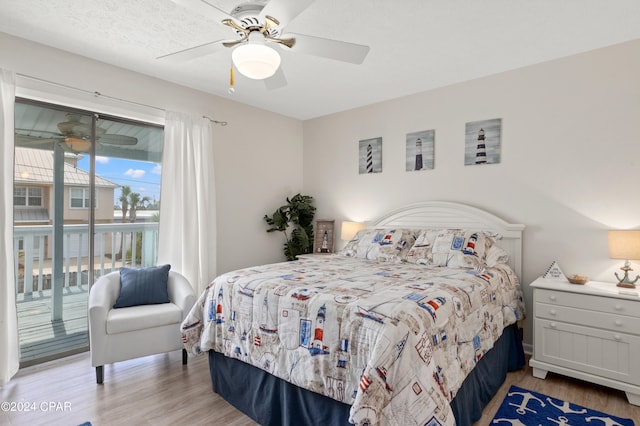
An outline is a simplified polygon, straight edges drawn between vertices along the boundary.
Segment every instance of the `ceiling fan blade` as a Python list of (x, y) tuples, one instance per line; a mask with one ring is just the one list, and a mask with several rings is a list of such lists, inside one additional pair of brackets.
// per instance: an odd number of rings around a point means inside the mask
[(169, 61), (182, 62), (192, 60), (197, 58), (215, 53), (224, 49), (223, 40), (218, 40), (216, 41), (207, 43), (175, 52), (163, 55), (156, 58), (156, 59)]
[(191, 10), (195, 12), (199, 15), (207, 17), (220, 23), (226, 19), (233, 19), (231, 15), (215, 6), (208, 1), (202, 0), (171, 0), (172, 2)]
[(268, 78), (264, 80), (265, 86), (268, 90), (273, 90), (287, 86), (287, 81), (281, 65), (272, 77)]
[(227, 41), (222, 43), (222, 45), (226, 48), (230, 48), (242, 43), (246, 42), (248, 39), (248, 37), (246, 35), (242, 38), (237, 40), (231, 41)]
[(264, 35), (265, 40), (283, 45), (290, 48), (294, 46), (296, 41), (296, 39), (292, 37), (290, 38), (285, 39), (272, 37), (268, 35)]
[(55, 144), (64, 140), (64, 137), (58, 138), (41, 138), (19, 134), (15, 134), (15, 145), (19, 147), (29, 148), (46, 149), (53, 149)]
[(33, 136), (32, 133), (34, 133), (44, 135), (50, 135), (46, 137), (63, 137), (65, 136), (57, 132), (55, 132), (44, 130), (31, 129), (15, 128), (15, 132), (16, 136), (18, 135), (31, 137), (40, 138), (40, 136)]
[(264, 17), (264, 24), (261, 30), (260, 30), (262, 34), (266, 35), (270, 34), (270, 30), (275, 27), (279, 27), (280, 23), (277, 19), (267, 15), (267, 16)]
[(244, 28), (232, 19), (226, 19), (222, 21), (222, 24), (227, 26), (231, 28), (237, 32), (245, 35), (245, 37), (248, 36), (249, 32), (250, 32), (248, 29)]
[(270, 0), (260, 13), (259, 15), (262, 21), (267, 16), (275, 17), (280, 24), (280, 28), (284, 28), (290, 22), (302, 12), (310, 6), (316, 0)]
[(370, 49), (369, 46), (328, 39), (301, 34), (293, 34), (291, 33), (286, 36), (293, 36), (296, 40), (295, 46), (291, 49), (295, 52), (317, 56), (355, 64), (361, 64), (366, 57)]
[(105, 134), (98, 139), (98, 142), (105, 144), (114, 145), (135, 145), (138, 143), (138, 139), (134, 137), (122, 135), (110, 134)]

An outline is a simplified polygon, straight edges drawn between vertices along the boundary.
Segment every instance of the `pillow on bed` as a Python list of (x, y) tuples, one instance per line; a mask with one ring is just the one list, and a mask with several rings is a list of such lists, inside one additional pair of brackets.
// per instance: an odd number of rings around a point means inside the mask
[(500, 247), (496, 245), (491, 245), (487, 251), (486, 256), (485, 262), (488, 267), (493, 267), (499, 264), (508, 264), (509, 258), (509, 254), (505, 250)]
[(456, 229), (442, 229), (437, 231), (427, 230), (422, 231), (416, 240), (416, 247), (411, 249), (407, 257), (408, 262), (440, 267), (460, 267), (473, 268), (485, 264), (487, 249), (493, 245), (494, 237), (485, 232), (472, 230)]
[(413, 245), (415, 240), (415, 231), (407, 229), (365, 229), (358, 232), (350, 242), (342, 249), (340, 253), (345, 256), (373, 260), (392, 262), (399, 262), (404, 260), (409, 250)]
[(464, 267), (475, 267), (484, 264), (487, 246), (492, 244), (491, 240), (487, 238), (483, 232), (468, 230), (443, 230), (435, 238), (432, 249), (433, 255), (433, 262), (435, 266)]
[(427, 229), (419, 232), (413, 245), (408, 252), (406, 258), (405, 257), (406, 262), (427, 265), (433, 265), (432, 244), (440, 230), (434, 229)]
[(120, 308), (143, 305), (169, 303), (167, 284), (170, 265), (163, 265), (146, 268), (130, 268), (124, 267), (120, 268), (120, 293), (113, 307)]

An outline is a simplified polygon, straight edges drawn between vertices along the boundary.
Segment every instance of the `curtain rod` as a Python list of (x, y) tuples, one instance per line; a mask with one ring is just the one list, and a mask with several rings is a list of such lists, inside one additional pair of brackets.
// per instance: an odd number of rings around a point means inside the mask
[[(95, 96), (130, 104), (154, 109), (166, 112), (167, 109), (147, 104), (129, 100), (113, 96), (103, 94), (97, 91), (91, 91), (67, 85), (60, 83), (23, 74), (19, 73), (15, 73), (19, 76), (36, 81), (42, 82), (56, 86), (81, 92), (86, 94), (90, 94)], [(228, 125), (228, 122), (216, 120), (204, 115), (201, 117), (210, 120), (210, 122), (224, 126)]]

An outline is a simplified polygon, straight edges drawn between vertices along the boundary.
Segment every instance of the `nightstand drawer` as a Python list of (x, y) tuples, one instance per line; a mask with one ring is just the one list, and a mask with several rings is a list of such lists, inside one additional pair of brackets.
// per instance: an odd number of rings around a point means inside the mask
[(535, 339), (534, 356), (536, 360), (592, 374), (627, 383), (640, 383), (640, 370), (636, 366), (637, 355), (640, 351), (640, 337), (556, 321), (551, 321), (543, 319), (535, 319)]
[(557, 291), (542, 289), (538, 289), (534, 292), (535, 296), (535, 303), (542, 303), (562, 306), (571, 307), (588, 311), (596, 311), (640, 318), (640, 311), (638, 302), (630, 300), (573, 293), (569, 292)]
[(640, 334), (640, 318), (582, 309), (544, 303), (536, 302), (534, 308), (535, 317), (561, 322), (570, 323), (628, 334)]

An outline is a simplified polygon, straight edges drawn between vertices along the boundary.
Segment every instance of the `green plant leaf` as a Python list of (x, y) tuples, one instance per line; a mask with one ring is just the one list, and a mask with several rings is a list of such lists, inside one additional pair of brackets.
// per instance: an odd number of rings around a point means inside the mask
[[(264, 219), (269, 226), (266, 232), (272, 232), (279, 231), (284, 233), (286, 241), (284, 245), (284, 254), (288, 260), (295, 260), (298, 254), (309, 253), (312, 251), (313, 232), (313, 220), (316, 208), (313, 205), (313, 196), (303, 195), (299, 193), (290, 198), (286, 197), (287, 204), (277, 209), (271, 216), (265, 215)], [(294, 227), (290, 235), (287, 239), (287, 230), (293, 225)]]

